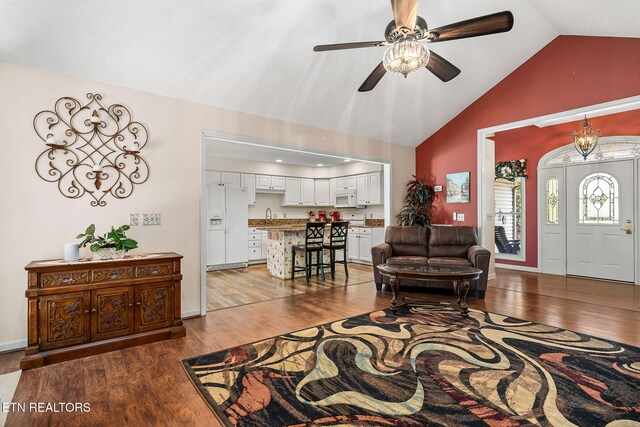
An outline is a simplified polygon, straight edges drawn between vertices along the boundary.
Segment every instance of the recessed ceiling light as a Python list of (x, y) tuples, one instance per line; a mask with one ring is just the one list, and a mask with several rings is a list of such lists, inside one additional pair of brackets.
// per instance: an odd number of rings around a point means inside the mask
[(348, 158), (346, 158), (345, 157), (344, 162), (349, 162), (352, 160)]
[(319, 167), (323, 167), (325, 165), (321, 163), (320, 163), (316, 165)]
[(281, 159), (276, 159), (275, 162), (276, 162), (280, 163), (284, 161)]

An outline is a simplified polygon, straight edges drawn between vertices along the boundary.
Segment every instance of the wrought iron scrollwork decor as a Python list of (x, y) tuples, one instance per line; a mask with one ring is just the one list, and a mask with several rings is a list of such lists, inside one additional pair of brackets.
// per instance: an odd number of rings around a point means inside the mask
[(57, 182), (58, 189), (66, 198), (77, 199), (87, 194), (92, 197), (91, 206), (106, 206), (105, 196), (110, 195), (117, 199), (124, 199), (131, 195), (135, 185), (145, 183), (149, 176), (149, 166), (139, 154), (148, 141), (148, 129), (139, 122), (133, 121), (130, 111), (121, 104), (114, 104), (105, 108), (101, 102), (102, 98), (100, 94), (87, 93), (88, 102), (83, 105), (80, 101), (70, 97), (64, 97), (57, 100), (53, 109), (42, 111), (35, 116), (33, 123), (36, 134), (44, 141), (46, 148), (36, 159), (35, 168), (38, 175), (47, 182)]

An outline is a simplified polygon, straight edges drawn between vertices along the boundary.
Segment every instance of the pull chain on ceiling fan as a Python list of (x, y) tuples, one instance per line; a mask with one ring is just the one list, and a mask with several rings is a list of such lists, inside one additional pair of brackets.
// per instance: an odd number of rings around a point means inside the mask
[(442, 81), (446, 82), (456, 77), (461, 72), (458, 68), (431, 50), (421, 42), (432, 43), (487, 35), (511, 31), (514, 21), (513, 14), (509, 11), (500, 12), (455, 23), (433, 29), (428, 29), (426, 21), (421, 17), (417, 15), (417, 0), (391, 0), (394, 18), (387, 26), (385, 32), (385, 40), (381, 41), (355, 42), (324, 45), (318, 45), (313, 48), (315, 52), (385, 46), (391, 46), (384, 54), (383, 59), (361, 85), (358, 91), (363, 92), (372, 90), (377, 84), (387, 71), (401, 74), (405, 76), (414, 71), (423, 67), (427, 69)]

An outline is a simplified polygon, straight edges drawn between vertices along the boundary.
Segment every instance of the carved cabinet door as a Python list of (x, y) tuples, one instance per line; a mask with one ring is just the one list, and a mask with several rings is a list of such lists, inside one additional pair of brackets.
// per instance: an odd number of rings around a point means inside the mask
[(40, 297), (38, 302), (40, 322), (40, 348), (44, 350), (85, 343), (91, 341), (90, 314), (90, 291), (81, 291), (79, 292), (71, 292), (59, 295), (44, 296)]
[(92, 317), (91, 328), (91, 334), (94, 341), (106, 339), (124, 335), (132, 334), (134, 331), (134, 294), (133, 287), (121, 287), (101, 289), (91, 291), (91, 313)]
[(150, 284), (137, 286), (135, 290), (136, 296), (136, 332), (141, 332), (171, 326), (173, 323), (173, 312), (174, 288), (173, 283), (154, 283)]

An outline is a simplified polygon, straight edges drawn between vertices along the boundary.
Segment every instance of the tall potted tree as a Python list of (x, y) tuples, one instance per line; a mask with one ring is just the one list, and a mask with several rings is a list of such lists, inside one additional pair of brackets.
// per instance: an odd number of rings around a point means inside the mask
[(413, 179), (408, 182), (406, 187), (407, 191), (404, 201), (404, 205), (397, 217), (398, 224), (402, 226), (421, 226), (426, 227), (430, 225), (432, 221), (431, 212), (434, 190), (432, 186), (425, 184), (423, 179), (413, 175)]

